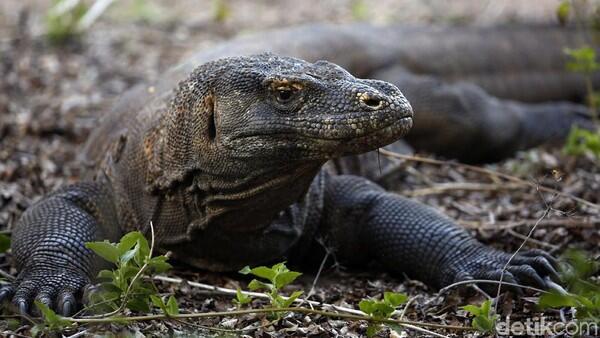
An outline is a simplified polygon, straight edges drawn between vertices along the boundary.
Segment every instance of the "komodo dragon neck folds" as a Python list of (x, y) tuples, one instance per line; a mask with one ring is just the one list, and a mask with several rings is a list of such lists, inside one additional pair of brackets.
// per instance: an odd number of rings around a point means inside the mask
[[(323, 238), (343, 264), (360, 265), (374, 260), (393, 274), (403, 273), (437, 287), (468, 278), (498, 280), (510, 255), (479, 243), (451, 220), (428, 207), (385, 190), (366, 178), (345, 174), (361, 170), (321, 169), (327, 160), (359, 154), (391, 144), (410, 131), (415, 108), (415, 144), (447, 155), (477, 161), (504, 156), (518, 149), (564, 136), (572, 123), (588, 123), (581, 107), (570, 103), (540, 103), (582, 93), (577, 78), (562, 72), (562, 46), (569, 46), (569, 31), (534, 29), (516, 31), (448, 30), (444, 36), (440, 31), (424, 29), (319, 26), (298, 28), (256, 37), (243, 38), (195, 55), (190, 61), (170, 71), (148, 91), (146, 87), (133, 90), (123, 98), (90, 138), (83, 155), (90, 166), (90, 178), (52, 193), (28, 209), (14, 227), (12, 249), (20, 273), (14, 283), (0, 289), (0, 299), (9, 299), (23, 312), (28, 312), (35, 298), (68, 316), (77, 308), (82, 288), (93, 280), (101, 262), (83, 243), (106, 239), (113, 241), (132, 229), (147, 231), (151, 221), (154, 225), (157, 244), (193, 266), (222, 271), (284, 259), (302, 261), (319, 247), (314, 238)], [(553, 258), (540, 250), (516, 254), (504, 275), (504, 280), (543, 287), (556, 275)], [(256, 52), (269, 50), (310, 60), (328, 58), (362, 76), (376, 75), (394, 82), (408, 94), (408, 101), (393, 83), (357, 78), (336, 64)], [(457, 82), (461, 76), (502, 97), (530, 101), (526, 103), (493, 98), (483, 88)], [(513, 88), (540, 83), (528, 93)], [(546, 52), (534, 51), (540, 63), (529, 57), (537, 46)]]

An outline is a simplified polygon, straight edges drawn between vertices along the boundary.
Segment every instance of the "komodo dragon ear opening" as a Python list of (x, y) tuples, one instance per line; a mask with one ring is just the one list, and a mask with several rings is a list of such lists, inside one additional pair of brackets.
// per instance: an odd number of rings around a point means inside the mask
[(216, 134), (215, 111), (215, 103), (214, 96), (212, 93), (205, 96), (204, 103), (206, 110), (208, 120), (207, 121), (208, 136), (211, 141), (216, 138)]

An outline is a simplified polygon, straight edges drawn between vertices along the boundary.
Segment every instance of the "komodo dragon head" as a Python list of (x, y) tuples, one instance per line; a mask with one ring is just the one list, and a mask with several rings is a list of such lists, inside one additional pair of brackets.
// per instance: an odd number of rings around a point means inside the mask
[[(279, 199), (289, 203), (287, 196), (298, 198), (307, 188), (317, 171), (327, 160), (345, 155), (363, 153), (392, 143), (408, 132), (412, 125), (412, 108), (396, 86), (382, 81), (358, 79), (337, 65), (324, 61), (310, 63), (299, 59), (267, 54), (227, 58), (200, 65), (186, 80), (181, 82), (158, 129), (160, 144), (160, 163), (154, 167), (158, 176), (152, 183), (156, 188), (167, 187), (193, 176), (193, 185), (206, 193), (210, 201), (221, 200), (229, 209), (256, 208), (259, 200)], [(215, 213), (225, 207), (213, 205)]]
[[(267, 53), (258, 55), (227, 58), (207, 63), (197, 68), (187, 79), (182, 82), (171, 105), (174, 128), (167, 128), (174, 153), (197, 152), (196, 157), (189, 153), (182, 158), (211, 157), (221, 158), (230, 165), (234, 163), (251, 164), (261, 167), (269, 164), (288, 164), (294, 161), (314, 161), (321, 162), (345, 155), (367, 152), (396, 141), (408, 132), (412, 125), (412, 110), (408, 102), (397, 87), (389, 83), (377, 80), (357, 79), (341, 67), (325, 61), (310, 63), (299, 59)], [(201, 167), (205, 170), (211, 165), (207, 163)]]

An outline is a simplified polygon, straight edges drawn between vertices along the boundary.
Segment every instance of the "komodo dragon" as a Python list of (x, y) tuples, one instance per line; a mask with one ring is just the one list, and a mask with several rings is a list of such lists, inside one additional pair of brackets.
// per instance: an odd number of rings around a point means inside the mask
[[(396, 82), (409, 96), (417, 114), (413, 138), (416, 146), (468, 160), (479, 161), (503, 157), (519, 149), (563, 137), (572, 123), (587, 123), (581, 107), (572, 103), (540, 103), (581, 97), (584, 91), (580, 77), (562, 71), (564, 59), (561, 49), (578, 40), (571, 30), (549, 28), (502, 29), (374, 27), (366, 26), (309, 26), (240, 38), (197, 54), (150, 85), (141, 86), (126, 93), (91, 136), (82, 157), (90, 169), (88, 179), (53, 192), (29, 208), (14, 227), (12, 248), (19, 272), (16, 282), (0, 289), (0, 299), (11, 299), (21, 312), (28, 312), (34, 298), (66, 315), (77, 309), (82, 288), (93, 280), (101, 262), (83, 243), (105, 239), (116, 242), (123, 233), (137, 228), (147, 233), (152, 221), (158, 245), (193, 266), (220, 271), (287, 258), (298, 262), (319, 250), (315, 237), (323, 238), (342, 263), (356, 265), (375, 261), (392, 273), (405, 273), (435, 287), (470, 278), (498, 280), (509, 255), (479, 243), (452, 221), (428, 207), (385, 190), (365, 178), (322, 169), (327, 160), (368, 152), (392, 143), (407, 133), (413, 123), (411, 105), (395, 85), (381, 81), (356, 78), (378, 76)], [(515, 256), (504, 276), (505, 280), (544, 287), (555, 273), (552, 257), (535, 249)], [(310, 62), (326, 58), (350, 70), (326, 61)]]

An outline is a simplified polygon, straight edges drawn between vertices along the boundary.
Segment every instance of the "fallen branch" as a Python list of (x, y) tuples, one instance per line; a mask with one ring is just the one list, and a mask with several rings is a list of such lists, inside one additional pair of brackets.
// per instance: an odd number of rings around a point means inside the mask
[(364, 314), (358, 315), (342, 313), (337, 313), (301, 307), (290, 307), (288, 308), (268, 308), (213, 312), (182, 314), (172, 315), (160, 314), (133, 316), (116, 316), (104, 318), (83, 318), (63, 317), (64, 320), (74, 323), (85, 324), (95, 324), (121, 322), (130, 322), (171, 319), (209, 318), (216, 317), (227, 317), (261, 313), (286, 312), (290, 312), (321, 315), (321, 316), (353, 320), (363, 320), (376, 323), (393, 324), (399, 325), (435, 336), (442, 337), (447, 337), (431, 331), (423, 329), (423, 327), (451, 330), (468, 331), (473, 331), (474, 329), (470, 327), (419, 322), (371, 317)]

